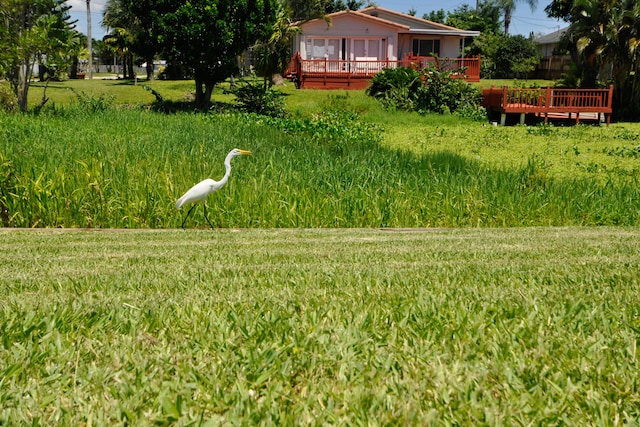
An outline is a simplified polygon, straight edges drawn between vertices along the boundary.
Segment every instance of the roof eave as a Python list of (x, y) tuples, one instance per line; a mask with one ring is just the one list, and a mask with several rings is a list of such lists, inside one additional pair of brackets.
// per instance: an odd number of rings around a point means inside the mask
[(476, 37), (480, 35), (480, 31), (476, 31), (458, 30), (456, 31), (440, 29), (412, 29), (405, 33), (410, 34), (437, 35), (443, 35), (465, 37)]

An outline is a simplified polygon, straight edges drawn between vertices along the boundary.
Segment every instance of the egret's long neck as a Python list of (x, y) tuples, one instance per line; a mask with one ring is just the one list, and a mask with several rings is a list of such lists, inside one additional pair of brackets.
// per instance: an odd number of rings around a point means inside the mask
[(225, 173), (221, 180), (218, 182), (222, 185), (226, 184), (230, 175), (231, 169), (231, 160), (233, 157), (230, 153), (225, 159), (224, 163), (225, 167)]

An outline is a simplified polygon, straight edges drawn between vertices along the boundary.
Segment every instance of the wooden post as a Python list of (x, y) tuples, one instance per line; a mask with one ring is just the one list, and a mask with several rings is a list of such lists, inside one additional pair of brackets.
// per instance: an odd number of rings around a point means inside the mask
[(551, 100), (552, 94), (550, 86), (547, 86), (546, 90), (545, 99), (545, 106), (548, 108), (552, 106)]
[(90, 0), (86, 0), (87, 12), (87, 46), (89, 58), (88, 57), (89, 79), (92, 79), (93, 73), (92, 49), (92, 38), (91, 17)]

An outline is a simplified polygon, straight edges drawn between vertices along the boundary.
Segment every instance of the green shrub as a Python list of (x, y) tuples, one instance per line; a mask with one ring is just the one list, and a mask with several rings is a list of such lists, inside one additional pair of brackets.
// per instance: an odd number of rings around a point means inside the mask
[(329, 110), (317, 115), (273, 120), (270, 124), (290, 135), (304, 135), (310, 143), (333, 147), (334, 152), (343, 152), (348, 149), (361, 148), (370, 148), (382, 141), (382, 131), (374, 125), (361, 120), (357, 114), (346, 110)]
[(539, 61), (536, 46), (532, 40), (521, 35), (515, 35), (513, 36), (506, 36), (504, 40), (497, 49), (493, 58), (495, 65), (495, 77), (501, 78), (518, 77), (526, 77), (527, 73), (532, 72), (535, 68)]
[(396, 68), (388, 68), (375, 75), (372, 81), (372, 85), (367, 89), (367, 94), (379, 100), (386, 109), (411, 111), (415, 109), (414, 101), (417, 93), (421, 86), (421, 77), (419, 71), (409, 67), (400, 67)]
[(484, 122), (488, 120), (487, 109), (478, 104), (474, 104), (466, 103), (460, 106), (455, 110), (455, 115), (466, 118), (471, 120), (480, 122)]
[(454, 113), (461, 105), (479, 105), (481, 98), (480, 90), (460, 79), (453, 78), (451, 71), (438, 71), (431, 69), (425, 69), (423, 78), (424, 84), (417, 93), (416, 108), (419, 112), (434, 112), (441, 113), (449, 111)]
[(234, 92), (239, 109), (244, 112), (253, 113), (274, 117), (284, 117), (285, 113), (283, 94), (276, 90), (270, 88), (266, 88), (262, 83), (252, 83), (248, 82), (239, 87)]
[(101, 94), (96, 96), (82, 92), (84, 91), (78, 92), (72, 89), (73, 92), (76, 96), (77, 102), (78, 107), (82, 110), (92, 113), (103, 112), (110, 108), (113, 103), (115, 99), (114, 95), (105, 94)]
[(480, 90), (460, 79), (454, 78), (451, 71), (438, 71), (433, 68), (425, 68), (422, 72), (409, 67), (401, 67), (393, 69), (386, 69), (374, 77), (371, 87), (367, 90), (367, 94), (374, 97), (381, 102), (386, 109), (394, 110), (417, 111), (421, 113), (433, 112), (440, 113), (456, 112), (460, 107), (465, 107), (461, 115), (466, 117), (470, 115), (476, 118), (487, 114), (479, 105), (481, 100), (481, 94)]
[(0, 86), (0, 111), (13, 112), (17, 110), (17, 99), (15, 95), (7, 88), (3, 86)]

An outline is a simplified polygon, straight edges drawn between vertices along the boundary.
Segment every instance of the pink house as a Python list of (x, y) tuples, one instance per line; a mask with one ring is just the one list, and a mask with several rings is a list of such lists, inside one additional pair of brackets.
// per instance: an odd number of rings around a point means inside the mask
[(479, 36), (479, 32), (463, 30), (375, 6), (356, 11), (347, 10), (330, 14), (331, 24), (322, 19), (316, 19), (300, 25), (302, 32), (294, 38), (294, 55), (287, 74), (301, 87), (342, 88), (365, 88), (373, 76), (384, 68), (402, 66), (425, 66), (427, 62), (453, 70), (459, 77), (474, 81), (479, 81), (479, 58), (466, 58), (461, 55), (466, 41), (471, 37)]

